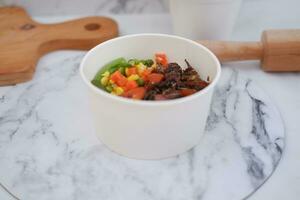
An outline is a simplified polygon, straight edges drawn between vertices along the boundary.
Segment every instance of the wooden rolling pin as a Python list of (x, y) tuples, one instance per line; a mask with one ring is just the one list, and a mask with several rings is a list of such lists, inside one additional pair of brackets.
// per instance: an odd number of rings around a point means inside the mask
[(260, 60), (263, 71), (276, 72), (291, 72), (300, 71), (300, 29), (296, 29), (294, 30), (268, 30), (264, 31), (261, 38), (261, 42), (240, 42), (218, 41), (198, 41), (202, 44), (211, 50), (218, 57), (221, 62), (237, 61), (252, 60)]

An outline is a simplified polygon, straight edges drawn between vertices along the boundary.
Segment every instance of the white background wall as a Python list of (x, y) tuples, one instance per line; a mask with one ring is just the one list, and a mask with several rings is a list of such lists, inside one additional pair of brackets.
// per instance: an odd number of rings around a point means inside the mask
[(19, 5), (24, 7), (33, 15), (38, 15), (36, 16), (45, 15), (67, 15), (90, 14), (98, 14), (109, 13), (116, 14), (139, 13), (161, 13), (167, 10), (166, 9), (165, 0), (0, 0), (0, 4), (5, 5)]

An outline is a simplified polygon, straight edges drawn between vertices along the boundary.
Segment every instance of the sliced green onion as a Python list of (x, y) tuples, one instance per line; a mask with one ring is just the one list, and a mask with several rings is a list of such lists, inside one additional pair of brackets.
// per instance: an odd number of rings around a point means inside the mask
[(139, 65), (137, 64), (141, 63), (147, 66), (147, 67), (151, 67), (153, 65), (154, 61), (151, 59), (142, 60), (136, 59), (130, 59), (128, 62), (129, 64), (133, 66), (134, 65)]
[(148, 67), (151, 67), (154, 63), (152, 59), (148, 59), (146, 60), (141, 60), (142, 63)]
[(128, 62), (131, 66), (136, 65), (140, 62), (138, 59), (131, 59), (129, 60), (128, 61)]

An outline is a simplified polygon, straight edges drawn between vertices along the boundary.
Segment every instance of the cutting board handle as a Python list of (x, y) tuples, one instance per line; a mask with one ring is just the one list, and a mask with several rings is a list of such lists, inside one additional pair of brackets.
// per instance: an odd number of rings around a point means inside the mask
[(24, 82), (31, 79), (35, 70), (36, 64), (39, 59), (42, 55), (55, 50), (64, 49), (73, 49), (86, 50), (91, 48), (106, 40), (114, 38), (118, 36), (118, 24), (112, 19), (98, 16), (94, 17), (88, 17), (61, 23), (53, 24), (42, 24), (35, 21), (27, 14), (25, 10), (19, 7), (0, 7), (0, 86)]
[(118, 30), (117, 23), (113, 20), (109, 18), (103, 17), (88, 17), (66, 22), (54, 24), (37, 24), (37, 31), (41, 31), (42, 33), (39, 38), (41, 43), (39, 49), (39, 53), (42, 54), (48, 53), (48, 52), (61, 49), (73, 49), (86, 50), (91, 48), (97, 44), (114, 37), (118, 34)]

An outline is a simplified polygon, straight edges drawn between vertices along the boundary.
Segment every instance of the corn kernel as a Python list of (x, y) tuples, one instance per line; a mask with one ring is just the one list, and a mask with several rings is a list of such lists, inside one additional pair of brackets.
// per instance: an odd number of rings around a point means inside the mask
[(143, 64), (143, 63), (139, 63), (136, 67), (138, 71), (139, 75), (140, 74), (148, 67)]
[(114, 91), (113, 91), (116, 95), (120, 95), (124, 92), (123, 88), (119, 87), (114, 88)]
[(140, 77), (136, 74), (132, 74), (134, 75), (130, 75), (127, 79), (129, 80), (133, 80), (134, 81), (139, 79)]
[(156, 62), (154, 62), (150, 68), (155, 69), (157, 66)]
[(113, 80), (109, 80), (110, 85), (111, 84), (114, 84), (114, 81)]
[(155, 70), (156, 67), (150, 66), (152, 67), (148, 67), (147, 70), (151, 72), (154, 70)]
[(110, 75), (109, 71), (105, 71), (102, 75), (104, 77), (108, 77)]
[(106, 77), (104, 76), (101, 80), (101, 84), (104, 86), (106, 86), (108, 82), (108, 77)]

